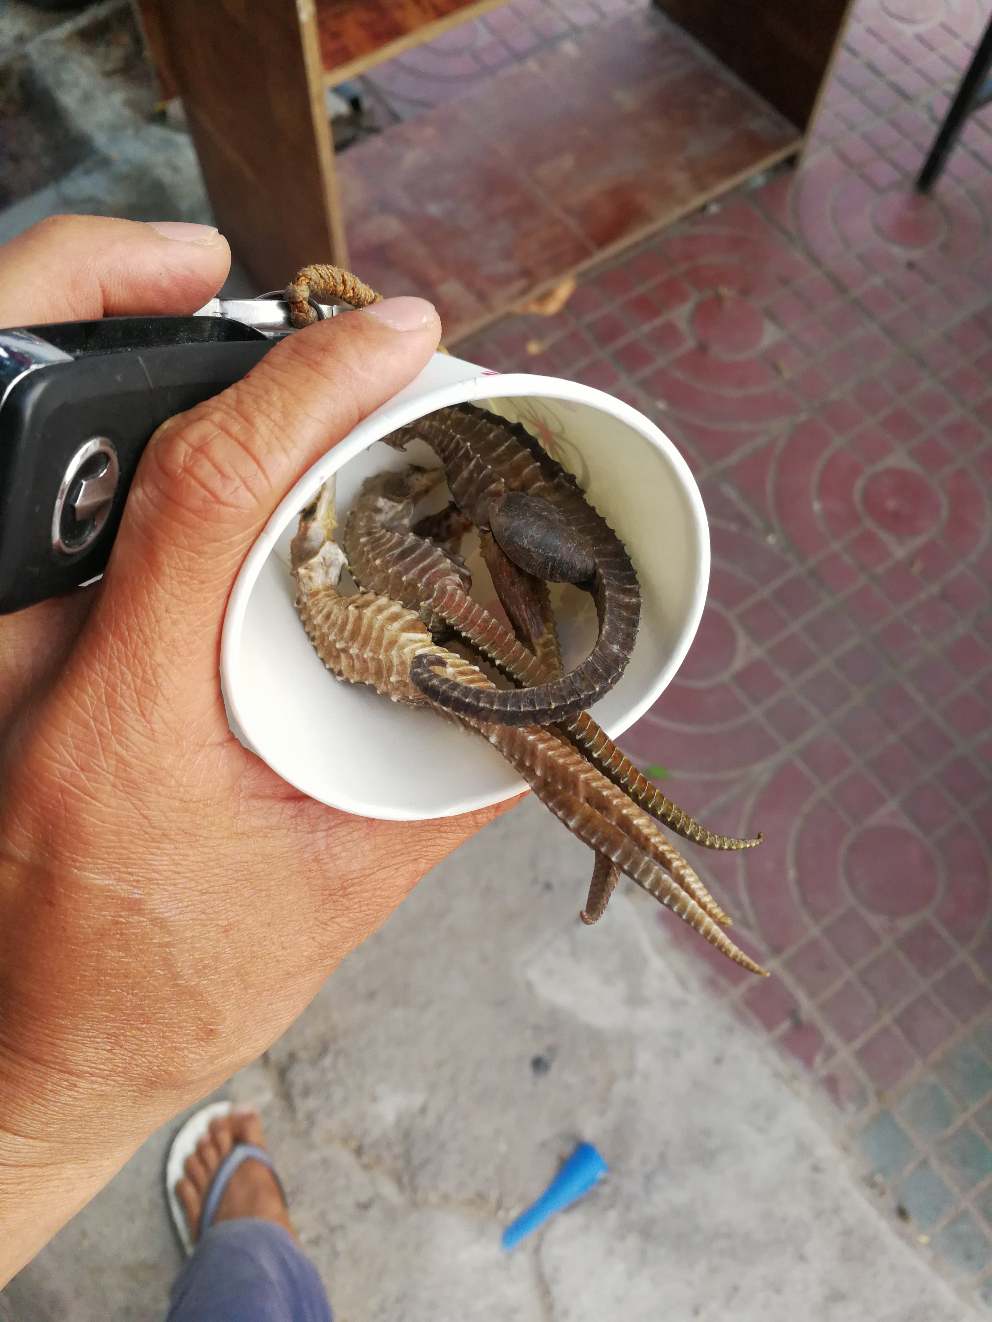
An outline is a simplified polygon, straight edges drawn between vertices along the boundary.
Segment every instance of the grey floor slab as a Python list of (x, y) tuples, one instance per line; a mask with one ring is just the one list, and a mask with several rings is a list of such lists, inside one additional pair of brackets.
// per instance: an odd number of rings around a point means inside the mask
[[(289, 1033), (222, 1091), (260, 1106), (304, 1245), (322, 1271), (340, 1322), (454, 1322), (476, 1317), (511, 1322), (688, 1322), (693, 1319), (733, 1322), (960, 1322), (977, 1316), (905, 1241), (876, 1205), (856, 1166), (813, 1112), (801, 1080), (713, 1000), (659, 926), (653, 901), (636, 891), (617, 894), (599, 926), (585, 929), (578, 920), (590, 858), (538, 804), (529, 801), (476, 838), (426, 878), (399, 912), (341, 967)], [(159, 1184), (170, 1126), (152, 1138), (109, 1186), (9, 1286), (0, 1316), (10, 1319), (138, 1320), (161, 1316), (178, 1259)], [(580, 1137), (596, 1143), (612, 1167), (604, 1185), (509, 1255), (499, 1249), (500, 1229), (539, 1192)]]

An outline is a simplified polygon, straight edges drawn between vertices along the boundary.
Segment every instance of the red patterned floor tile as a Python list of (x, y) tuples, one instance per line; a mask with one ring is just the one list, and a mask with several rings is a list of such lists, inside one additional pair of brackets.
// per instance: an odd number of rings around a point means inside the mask
[(839, 655), (834, 662), (837, 667), (851, 683), (864, 686), (875, 680), (885, 672), (885, 663), (878, 651), (865, 644), (859, 643)]
[(874, 705), (893, 729), (898, 729), (914, 718), (921, 709), (919, 703), (912, 693), (901, 683), (892, 682), (878, 693)]
[(831, 793), (832, 798), (848, 815), (852, 820), (858, 820), (870, 816), (884, 806), (887, 800), (877, 781), (860, 772), (855, 772), (833, 787)]
[(653, 365), (656, 360), (655, 354), (648, 349), (642, 341), (632, 341), (615, 349), (613, 355), (615, 360), (624, 370), (632, 375), (636, 375)]
[(925, 995), (918, 998), (899, 1015), (896, 1021), (905, 1038), (921, 1057), (926, 1058), (941, 1048), (953, 1035), (955, 1026), (952, 1018), (930, 997)]
[(768, 721), (784, 741), (790, 742), (803, 738), (815, 728), (817, 715), (809, 706), (796, 697), (785, 697), (773, 703), (766, 709), (765, 716)]
[(913, 458), (931, 473), (937, 473), (951, 462), (951, 451), (935, 436), (927, 436), (918, 445), (913, 447)]
[(782, 689), (784, 682), (770, 665), (765, 660), (758, 660), (744, 667), (735, 674), (735, 682), (739, 689), (756, 705), (766, 702)]
[(904, 1078), (914, 1066), (916, 1058), (904, 1039), (894, 1028), (885, 1026), (860, 1048), (856, 1054), (876, 1088), (885, 1091), (890, 1090)]
[(792, 633), (783, 638), (768, 649), (770, 656), (778, 667), (794, 676), (802, 675), (818, 663), (818, 655), (800, 634)]
[[(834, 552), (820, 558), (816, 565), (818, 575), (830, 589), (836, 593), (846, 592), (860, 581), (861, 576), (859, 571), (846, 556), (839, 552)], [(828, 540), (820, 534), (824, 543)]]
[(947, 655), (960, 674), (970, 677), (992, 666), (992, 650), (973, 634), (965, 634), (950, 644)]
[(801, 689), (803, 694), (821, 715), (829, 716), (847, 703), (852, 696), (849, 688), (837, 675), (825, 668), (803, 682)]
[(926, 841), (914, 832), (900, 827), (880, 825), (863, 828), (850, 843), (845, 856), (845, 875), (855, 897), (871, 912), (885, 917), (904, 918), (925, 910), (937, 894), (939, 870), (932, 851)]
[(910, 663), (919, 656), (923, 645), (923, 633), (919, 627), (911, 624), (905, 619), (897, 618), (890, 621), (877, 631), (879, 640), (885, 648), (894, 662), (902, 666)]
[(841, 743), (831, 734), (823, 734), (804, 746), (801, 753), (802, 760), (822, 783), (829, 783), (845, 772), (851, 764), (851, 760)]
[[(851, 621), (831, 605), (803, 621), (803, 632), (818, 648), (822, 656), (829, 656), (857, 637), (857, 630)], [(822, 604), (823, 598), (818, 592), (815, 604)], [(846, 657), (851, 653), (843, 653)]]
[(847, 824), (835, 805), (827, 798), (819, 798), (806, 810), (798, 830), (795, 848), (795, 859), (800, 891), (805, 906), (810, 915), (821, 922), (833, 917), (847, 905), (849, 897), (842, 880), (840, 864), (841, 849), (847, 833)]
[(880, 1008), (892, 1009), (919, 993), (920, 979), (904, 957), (892, 950), (888, 950), (859, 971), (859, 979), (871, 994)]
[(928, 978), (935, 977), (943, 971), (954, 957), (954, 948), (931, 920), (925, 920), (915, 926), (900, 940), (898, 944), (913, 968), (922, 976)]
[(813, 998), (819, 997), (843, 977), (844, 969), (834, 954), (822, 941), (814, 940), (801, 947), (789, 960), (787, 966), (798, 984)]
[(946, 833), (935, 843), (945, 861), (946, 871), (945, 894), (937, 908), (937, 915), (946, 931), (964, 946), (983, 928), (988, 915), (991, 900), (989, 850), (987, 839), (983, 842), (978, 833), (969, 826), (961, 826)]
[(849, 440), (849, 444), (859, 457), (869, 465), (874, 465), (891, 456), (894, 452), (893, 441), (877, 426), (870, 425), (860, 429)]
[(717, 684), (704, 687), (676, 683), (671, 686), (666, 695), (666, 715), (669, 720), (696, 727), (723, 726), (747, 715), (747, 707), (728, 684)]
[(823, 1003), (821, 1007), (827, 1021), (844, 1042), (852, 1043), (863, 1037), (871, 1028), (877, 1019), (878, 1007), (874, 1000), (856, 980), (849, 980)]
[(903, 740), (917, 755), (921, 762), (933, 764), (943, 759), (954, 746), (953, 741), (933, 719), (926, 717), (904, 733)]
[[(851, 907), (843, 912), (824, 929), (826, 938), (841, 958), (849, 966), (857, 965), (871, 954), (880, 945), (880, 938), (874, 927), (869, 924), (857, 908)], [(872, 991), (871, 985), (866, 983)]]
[(964, 737), (972, 737), (989, 728), (992, 723), (992, 714), (987, 706), (970, 692), (962, 695), (947, 706), (944, 711), (945, 716)]
[(987, 1010), (992, 1003), (992, 994), (985, 982), (979, 979), (968, 965), (962, 963), (957, 965), (935, 984), (934, 991), (941, 1003), (961, 1024), (967, 1024)]
[(902, 801), (902, 805), (909, 818), (922, 830), (932, 835), (944, 829), (957, 814), (959, 808), (943, 791), (928, 782), (911, 791)]
[(989, 783), (987, 774), (967, 758), (962, 756), (945, 763), (941, 770), (941, 781), (961, 805), (968, 805), (980, 796), (988, 793)]
[(586, 323), (586, 328), (598, 343), (603, 346), (609, 346), (624, 338), (628, 334), (629, 329), (625, 321), (614, 312), (607, 311)]
[(921, 691), (928, 700), (934, 703), (947, 696), (957, 688), (960, 682), (959, 676), (942, 657), (931, 657), (914, 668), (910, 673), (910, 679), (914, 686)]
[(888, 620), (891, 610), (888, 599), (869, 583), (865, 583), (856, 591), (849, 595), (848, 604), (859, 621), (869, 628), (876, 627)]

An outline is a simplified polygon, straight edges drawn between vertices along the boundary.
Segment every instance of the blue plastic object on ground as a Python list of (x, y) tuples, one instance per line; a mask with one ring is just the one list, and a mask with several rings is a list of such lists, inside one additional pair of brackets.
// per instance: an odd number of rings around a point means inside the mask
[(524, 1238), (537, 1229), (555, 1213), (567, 1207), (585, 1195), (608, 1171), (608, 1164), (592, 1144), (582, 1143), (564, 1163), (543, 1195), (503, 1231), (502, 1244), (503, 1249), (512, 1249)]

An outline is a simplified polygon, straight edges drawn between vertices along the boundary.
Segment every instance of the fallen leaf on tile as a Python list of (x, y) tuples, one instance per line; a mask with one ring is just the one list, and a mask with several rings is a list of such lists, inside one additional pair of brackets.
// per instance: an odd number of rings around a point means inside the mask
[(518, 309), (519, 313), (524, 315), (533, 314), (544, 316), (554, 316), (563, 308), (576, 289), (576, 280), (574, 276), (567, 276), (544, 295), (523, 302)]

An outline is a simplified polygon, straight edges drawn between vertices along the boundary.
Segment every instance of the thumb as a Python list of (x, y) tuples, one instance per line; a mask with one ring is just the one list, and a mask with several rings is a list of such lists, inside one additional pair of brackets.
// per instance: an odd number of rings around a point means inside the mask
[(189, 679), (191, 666), (215, 680), (223, 615), (233, 582), (246, 555), (280, 501), (302, 473), (368, 415), (414, 378), (434, 353), (442, 329), (434, 307), (423, 300), (402, 296), (319, 323), (278, 343), (245, 378), (221, 394), (166, 423), (148, 445), (132, 486), (91, 625), (126, 648), (132, 674), (147, 662), (157, 670), (164, 665)]

